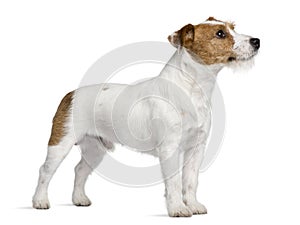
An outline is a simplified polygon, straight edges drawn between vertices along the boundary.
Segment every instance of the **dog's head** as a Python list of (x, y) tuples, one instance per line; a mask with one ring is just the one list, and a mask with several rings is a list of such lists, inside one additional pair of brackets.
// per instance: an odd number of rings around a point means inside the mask
[(195, 25), (188, 24), (168, 37), (168, 39), (173, 46), (177, 47), (183, 47), (199, 62), (206, 65), (219, 64), (231, 64), (248, 61), (256, 55), (260, 46), (260, 40), (247, 35), (239, 34), (234, 31), (234, 25), (235, 24), (218, 20), (210, 16), (205, 22)]

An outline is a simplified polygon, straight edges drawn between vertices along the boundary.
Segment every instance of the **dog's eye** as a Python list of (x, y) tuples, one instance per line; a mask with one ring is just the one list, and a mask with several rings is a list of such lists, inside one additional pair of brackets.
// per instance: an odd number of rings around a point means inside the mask
[(216, 36), (219, 38), (225, 38), (226, 36), (225, 32), (223, 30), (219, 30), (218, 32), (217, 30)]

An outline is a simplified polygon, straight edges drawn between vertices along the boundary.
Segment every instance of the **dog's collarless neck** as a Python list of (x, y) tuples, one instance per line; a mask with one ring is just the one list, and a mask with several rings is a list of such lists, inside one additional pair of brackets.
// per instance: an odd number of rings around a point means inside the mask
[(212, 65), (205, 65), (198, 62), (194, 60), (188, 52), (183, 48), (179, 48), (173, 55), (165, 67), (161, 72), (160, 77), (164, 78), (173, 82), (185, 89), (189, 90), (189, 92), (193, 92), (193, 90), (201, 88), (207, 97), (210, 98), (215, 84), (218, 72), (224, 67), (222, 64)]

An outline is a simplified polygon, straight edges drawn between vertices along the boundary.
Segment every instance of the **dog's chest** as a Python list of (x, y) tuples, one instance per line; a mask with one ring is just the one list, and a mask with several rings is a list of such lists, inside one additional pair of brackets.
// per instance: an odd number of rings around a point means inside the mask
[(191, 94), (191, 99), (190, 99), (192, 107), (184, 108), (181, 109), (182, 123), (183, 130), (185, 134), (185, 135), (194, 136), (204, 132), (208, 134), (209, 132), (211, 121), (211, 109), (209, 100), (204, 95), (204, 94), (200, 92), (194, 92), (192, 93)]

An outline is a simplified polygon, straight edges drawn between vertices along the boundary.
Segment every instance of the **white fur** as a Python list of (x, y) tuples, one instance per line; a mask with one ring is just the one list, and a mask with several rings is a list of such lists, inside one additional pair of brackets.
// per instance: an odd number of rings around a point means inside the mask
[(44, 164), (40, 168), (39, 172), (40, 174), (37, 188), (35, 193), (33, 197), (33, 207), (41, 209), (49, 209), (50, 205), (48, 198), (48, 186), (51, 179), (59, 166), (71, 149), (75, 142), (75, 137), (73, 134), (72, 123), (70, 119), (67, 123), (67, 127), (68, 131), (66, 136), (61, 141), (59, 145), (53, 146), (48, 146), (48, 150), (46, 159)]
[[(197, 201), (196, 193), (198, 184), (198, 172), (202, 161), (207, 139), (210, 129), (210, 112), (209, 103), (214, 87), (217, 74), (224, 67), (223, 63), (209, 66), (200, 64), (194, 60), (184, 48), (179, 47), (158, 77), (130, 86), (119, 84), (103, 84), (84, 87), (76, 90), (71, 113), (73, 120), (68, 121), (68, 133), (58, 145), (49, 147), (46, 161), (40, 170), (40, 176), (37, 189), (33, 199), (33, 208), (50, 208), (47, 193), (48, 184), (55, 171), (64, 158), (75, 143), (80, 145), (83, 157), (75, 169), (76, 174), (73, 195), (73, 201), (74, 205), (86, 206), (91, 204), (83, 189), (88, 176), (94, 168), (98, 166), (107, 151), (113, 147), (112, 142), (126, 145), (139, 151), (159, 157), (166, 190), (166, 199), (169, 216), (189, 216), (196, 214), (206, 213), (206, 208)], [(241, 58), (250, 54), (249, 37), (238, 35), (232, 31), (231, 32), (236, 42), (234, 49)], [(183, 168), (180, 168), (180, 152), (183, 152), (184, 161)], [(127, 105), (131, 107), (129, 112), (125, 110), (116, 110), (115, 106), (126, 109)], [(192, 102), (192, 108), (187, 107), (186, 98)], [(183, 145), (178, 149), (180, 140)], [(209, 21), (210, 24), (216, 24), (216, 22)], [(178, 87), (180, 91), (174, 91)], [(125, 128), (129, 124), (130, 129)], [(122, 101), (118, 102), (119, 97)], [(182, 174), (178, 171), (182, 170)]]
[(221, 21), (212, 20), (208, 20), (203, 22), (200, 24), (204, 24), (217, 25), (225, 25), (225, 23)]
[(258, 53), (255, 50), (249, 43), (251, 36), (236, 33), (234, 30), (230, 29), (229, 28), (230, 33), (233, 37), (234, 39), (234, 43), (233, 50), (236, 54), (237, 55), (237, 59), (239, 62), (246, 61), (250, 61), (248, 60), (252, 58)]

